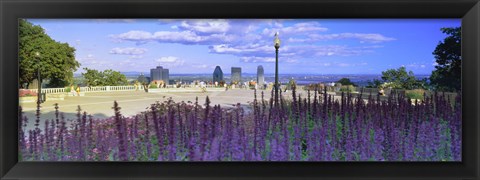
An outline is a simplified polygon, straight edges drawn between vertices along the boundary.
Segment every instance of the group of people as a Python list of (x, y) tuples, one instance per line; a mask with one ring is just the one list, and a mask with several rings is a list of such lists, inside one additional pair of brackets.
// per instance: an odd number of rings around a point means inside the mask
[(80, 85), (77, 85), (76, 89), (75, 86), (72, 84), (70, 87), (70, 93), (72, 93), (72, 96), (80, 96)]

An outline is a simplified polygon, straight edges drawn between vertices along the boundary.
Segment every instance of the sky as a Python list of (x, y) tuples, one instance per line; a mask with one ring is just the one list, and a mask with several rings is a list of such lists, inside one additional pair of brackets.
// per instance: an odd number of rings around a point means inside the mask
[(256, 73), (257, 66), (262, 65), (267, 75), (275, 72), (275, 61), (274, 34), (278, 31), (281, 42), (279, 50), (279, 72), (289, 74), (379, 74), (383, 71), (404, 66), (416, 74), (428, 75), (434, 70), (435, 62), (433, 52), (437, 44), (447, 36), (439, 30), (443, 27), (461, 27), (461, 19), (27, 19), (28, 21), (45, 29), (47, 34), (57, 41), (68, 44), (76, 49), (75, 55), (81, 66), (76, 73), (82, 73), (84, 67), (100, 70), (111, 69), (122, 72), (149, 72), (152, 67), (161, 66), (170, 69), (170, 74), (212, 73), (217, 65), (221, 67), (224, 73), (229, 74), (231, 67), (242, 67), (242, 73)]

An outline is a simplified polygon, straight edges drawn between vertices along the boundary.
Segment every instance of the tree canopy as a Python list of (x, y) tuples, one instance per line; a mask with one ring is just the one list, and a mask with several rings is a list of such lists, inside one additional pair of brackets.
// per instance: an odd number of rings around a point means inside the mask
[(376, 79), (375, 78), (373, 82), (369, 82), (369, 87), (387, 87), (397, 89), (405, 89), (409, 90), (419, 88), (425, 88), (426, 81), (424, 80), (417, 80), (415, 76), (411, 70), (407, 72), (406, 68), (402, 66), (397, 69), (386, 69), (388, 70), (382, 72), (382, 75), (381, 80)]
[[(23, 19), (20, 19), (19, 24), (19, 76), (19, 85), (24, 88), (35, 79), (37, 79), (37, 69), (39, 69), (41, 73), (41, 79), (50, 79), (48, 86), (51, 87), (63, 87), (73, 82), (73, 72), (77, 70), (78, 67), (80, 67), (80, 63), (75, 60), (75, 48), (70, 47), (68, 43), (62, 43), (54, 40), (46, 34), (44, 29), (40, 26), (35, 25)], [(41, 55), (38, 57), (34, 56), (37, 52)]]
[(343, 78), (339, 80), (338, 79), (337, 83), (341, 83), (343, 85), (350, 85), (357, 86), (352, 82), (351, 81), (349, 78)]
[(126, 85), (128, 82), (125, 75), (121, 74), (120, 72), (109, 69), (103, 71), (100, 71), (92, 69), (84, 68), (86, 72), (82, 74), (85, 79), (85, 84), (88, 86), (111, 86)]
[(439, 42), (432, 54), (435, 56), (436, 62), (435, 70), (431, 73), (430, 80), (431, 84), (434, 89), (440, 91), (461, 91), (461, 27), (456, 27), (454, 28), (440, 28), (443, 33), (448, 35), (443, 41)]
[(412, 71), (407, 72), (406, 68), (405, 67), (401, 67), (397, 69), (389, 69), (385, 71), (382, 72), (382, 78), (383, 82), (390, 84), (388, 86), (392, 88), (399, 89), (413, 89), (417, 87), (418, 83)]

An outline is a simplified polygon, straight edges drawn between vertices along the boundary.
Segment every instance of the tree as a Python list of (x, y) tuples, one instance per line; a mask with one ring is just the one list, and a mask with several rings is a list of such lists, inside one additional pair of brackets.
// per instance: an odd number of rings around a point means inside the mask
[(381, 80), (375, 79), (372, 81), (368, 81), (368, 85), (365, 87), (370, 88), (379, 88), (382, 84), (383, 82)]
[(454, 28), (441, 28), (442, 32), (448, 35), (443, 41), (444, 42), (439, 42), (432, 54), (435, 56), (436, 62), (435, 70), (431, 73), (430, 80), (431, 84), (435, 90), (442, 91), (461, 91), (461, 27), (456, 27)]
[(103, 78), (103, 73), (93, 69), (83, 68), (86, 72), (84, 73), (82, 73), (82, 75), (84, 78), (84, 83), (88, 86), (103, 86), (105, 83), (104, 76)]
[(108, 69), (103, 72), (105, 79), (106, 86), (107, 85), (112, 86), (125, 85), (128, 83), (127, 79), (125, 75), (120, 73), (121, 72), (110, 70), (112, 69)]
[(339, 80), (338, 79), (337, 83), (341, 83), (343, 85), (350, 85), (357, 86), (352, 82), (351, 81), (349, 78), (343, 78)]
[[(73, 72), (77, 70), (78, 67), (80, 67), (80, 63), (75, 60), (75, 48), (71, 47), (66, 43), (57, 42), (47, 35), (42, 27), (33, 24), (23, 19), (20, 19), (19, 26), (19, 83), (20, 87), (26, 88), (33, 80), (37, 79), (37, 70), (39, 69), (41, 73), (41, 79), (50, 79), (49, 87), (63, 87), (73, 81)], [(36, 51), (40, 53), (40, 57), (39, 58), (35, 56)]]
[(110, 69), (108, 69), (102, 72), (97, 70), (85, 68), (83, 69), (87, 72), (81, 74), (85, 79), (84, 83), (88, 86), (111, 86), (126, 85), (127, 81), (126, 76), (117, 71), (114, 71)]
[(407, 72), (406, 68), (405, 67), (401, 67), (397, 69), (389, 69), (385, 71), (382, 72), (382, 77), (381, 77), (383, 82), (388, 84), (387, 86), (392, 88), (399, 89), (409, 89), (409, 90), (421, 87), (421, 84), (419, 80), (417, 80), (412, 71)]

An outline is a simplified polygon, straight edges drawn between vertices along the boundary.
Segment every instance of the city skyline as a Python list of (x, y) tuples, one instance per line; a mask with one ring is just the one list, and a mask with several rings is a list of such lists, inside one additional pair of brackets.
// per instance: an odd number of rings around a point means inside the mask
[(446, 37), (440, 30), (441, 27), (456, 27), (461, 25), (460, 19), (432, 19), (374, 20), (370, 19), (354, 20), (321, 19), (269, 20), (197, 20), (179, 19), (175, 20), (161, 19), (126, 19), (120, 20), (98, 19), (94, 20), (52, 19), (27, 19), (34, 24), (42, 26), (48, 35), (57, 41), (67, 43), (76, 48), (76, 58), (82, 65), (75, 74), (81, 73), (84, 67), (102, 70), (111, 69), (122, 72), (145, 72), (159, 65), (170, 70), (170, 74), (210, 74), (218, 66), (227, 69), (231, 67), (242, 67), (242, 74), (256, 74), (257, 66), (262, 65), (265, 70), (265, 75), (272, 74), (274, 70), (275, 53), (273, 45), (273, 34), (279, 31), (282, 42), (279, 53), (279, 67), (282, 74), (379, 74), (383, 71), (403, 66), (417, 74), (429, 74), (434, 68), (435, 62), (432, 53), (439, 41)]

